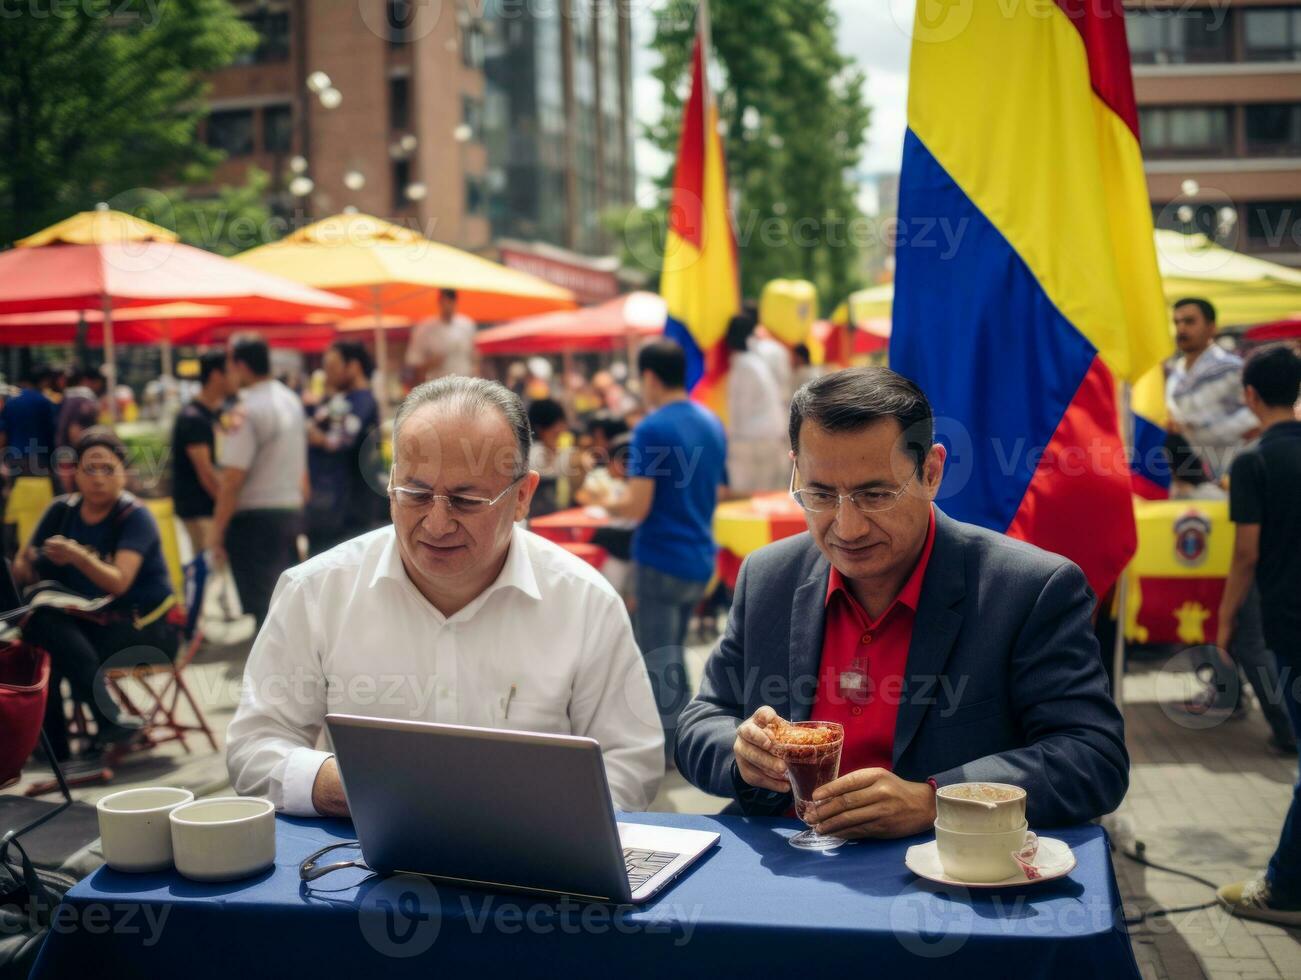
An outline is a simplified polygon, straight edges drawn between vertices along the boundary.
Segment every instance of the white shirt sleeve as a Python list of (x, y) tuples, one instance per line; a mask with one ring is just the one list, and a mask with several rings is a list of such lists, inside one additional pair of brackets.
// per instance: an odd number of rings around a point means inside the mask
[(219, 466), (243, 470), (249, 470), (257, 452), (257, 442), (253, 421), (246, 414), (233, 429), (224, 433), (223, 438), (218, 441)]
[(410, 368), (423, 369), (429, 357), (430, 332), (435, 328), (429, 320), (424, 320), (417, 323), (412, 329), (408, 342), (405, 359), (406, 366)]
[(619, 597), (601, 592), (592, 601), (600, 605), (593, 609), (588, 637), (577, 668), (570, 707), (572, 731), (577, 735), (594, 738), (601, 743), (609, 788), (615, 809), (631, 812), (645, 811), (656, 795), (665, 770), (663, 731), (645, 665), (634, 638), (628, 615)]
[(268, 616), (257, 637), (247, 661), (240, 703), (227, 733), (227, 765), (232, 785), (238, 794), (266, 797), (287, 815), (318, 816), (311, 800), (317, 770), (332, 754), (315, 748), (326, 714), (327, 686), (320, 658), (321, 648), (313, 624), (319, 622), (304, 584), (282, 575), (273, 596)]

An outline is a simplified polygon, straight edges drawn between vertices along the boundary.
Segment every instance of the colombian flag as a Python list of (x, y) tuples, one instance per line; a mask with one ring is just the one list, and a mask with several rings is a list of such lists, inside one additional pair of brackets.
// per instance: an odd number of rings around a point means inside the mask
[(914, 25), (909, 110), (900, 193), (892, 367), (918, 382), (934, 402), (939, 433), (952, 455), (940, 503), (957, 518), (1001, 531), (1067, 556), (1081, 565), (1099, 596), (1112, 585), (1136, 548), (1130, 469), (1119, 426), (1116, 381), (1134, 382), (1167, 354), (1171, 345), (1154, 246), (1121, 0), (1026, 0), (1020, 4), (921, 2)]
[(1165, 373), (1162, 365), (1158, 364), (1142, 376), (1134, 385), (1131, 396), (1132, 450), (1132, 477), (1134, 493), (1149, 500), (1168, 499), (1172, 480), (1171, 460), (1165, 450), (1167, 411), (1165, 401)]
[(691, 95), (686, 106), (669, 215), (661, 287), (668, 311), (665, 335), (685, 348), (688, 361), (688, 391), (725, 418), (727, 355), (724, 340), (729, 322), (740, 310), (739, 265), (731, 215), (723, 143), (719, 130), (717, 109), (710, 95), (706, 68), (709, 48), (708, 14), (702, 2), (693, 60)]

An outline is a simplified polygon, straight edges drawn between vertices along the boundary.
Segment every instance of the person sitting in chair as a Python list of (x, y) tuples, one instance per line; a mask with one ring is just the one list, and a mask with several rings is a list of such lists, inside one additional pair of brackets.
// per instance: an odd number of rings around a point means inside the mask
[[(14, 579), (36, 607), (23, 627), (24, 640), (50, 653), (51, 679), (44, 724), (57, 757), (67, 758), (68, 742), (58, 684), (66, 676), (76, 700), (87, 703), (96, 723), (97, 741), (105, 747), (129, 741), (140, 729), (122, 714), (108, 691), (101, 667), (116, 655), (130, 650), (131, 664), (154, 658), (157, 649), (169, 660), (176, 652), (177, 636), (166, 615), (176, 601), (163, 552), (159, 530), (152, 514), (125, 490), (127, 448), (108, 428), (94, 427), (83, 433), (76, 446), (75, 492), (55, 499), (44, 513), (31, 539), (13, 563)], [(86, 599), (109, 598), (107, 604), (90, 612), (55, 600), (45, 606), (37, 595), (57, 591)]]

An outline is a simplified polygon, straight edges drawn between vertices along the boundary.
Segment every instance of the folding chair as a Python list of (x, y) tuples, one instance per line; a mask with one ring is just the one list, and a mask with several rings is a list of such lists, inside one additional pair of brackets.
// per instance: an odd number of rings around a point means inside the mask
[[(6, 834), (0, 844), (0, 855), (12, 840), (46, 822), (72, 804), (69, 786), (42, 726), (50, 675), (49, 657), (46, 652), (22, 643), (0, 641), (0, 726), (7, 734), (0, 748), (0, 789), (18, 781), (27, 758), (39, 741), (56, 777), (49, 789), (58, 788), (64, 797), (59, 806), (26, 825)], [(27, 796), (40, 795), (29, 790)]]
[[(214, 752), (219, 750), (215, 735), (185, 679), (185, 672), (203, 643), (201, 617), (208, 569), (202, 553), (185, 566), (184, 607), (173, 607), (172, 613), (180, 613), (171, 619), (181, 630), (181, 646), (174, 660), (106, 670), (105, 677), (107, 684), (124, 709), (143, 720), (141, 748), (149, 748), (177, 740), (188, 753), (190, 748), (186, 740), (187, 733), (200, 733), (205, 736)], [(183, 701), (194, 721), (184, 722), (180, 716)], [(134, 682), (135, 698), (122, 683), (128, 679)]]

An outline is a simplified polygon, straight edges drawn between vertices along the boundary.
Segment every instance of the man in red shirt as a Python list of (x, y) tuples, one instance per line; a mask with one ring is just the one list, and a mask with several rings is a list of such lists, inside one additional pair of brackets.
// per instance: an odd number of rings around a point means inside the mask
[(1128, 767), (1121, 716), (1112, 701), (1090, 618), (1095, 601), (1082, 572), (1066, 559), (947, 517), (933, 504), (941, 489), (946, 453), (933, 439), (934, 419), (924, 392), (896, 373), (880, 368), (844, 371), (812, 381), (797, 392), (791, 406), (792, 492), (806, 512), (809, 531), (750, 555), (741, 571), (727, 632), (706, 666), (700, 692), (680, 717), (676, 751), (678, 769), (699, 788), (733, 798), (746, 814), (783, 813), (790, 807), (789, 784), (764, 727), (773, 717), (837, 721), (846, 729), (839, 779), (816, 792), (818, 831), (846, 837), (896, 837), (922, 832), (935, 821), (935, 787), (968, 780), (1007, 782), (1027, 788), (1029, 818), (1034, 826), (1079, 823), (1115, 809), (1127, 789)]

